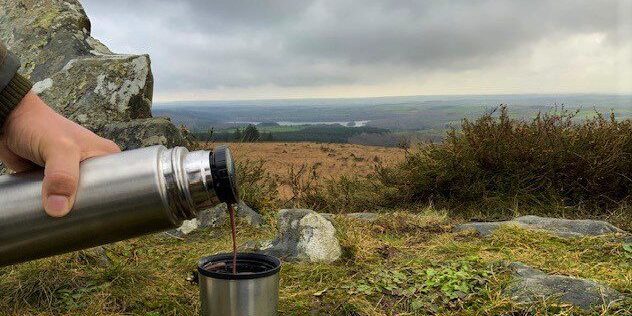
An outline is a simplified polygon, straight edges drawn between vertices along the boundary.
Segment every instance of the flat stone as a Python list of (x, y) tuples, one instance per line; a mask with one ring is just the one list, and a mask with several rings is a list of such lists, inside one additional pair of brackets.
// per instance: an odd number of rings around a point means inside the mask
[[(259, 227), (263, 226), (265, 222), (263, 216), (251, 208), (242, 201), (241, 201), (235, 205), (236, 217), (239, 220), (251, 226), (255, 227)], [(229, 219), (227, 206), (225, 203), (221, 203), (213, 208), (213, 214), (216, 214), (216, 217), (222, 222), (215, 226), (211, 227), (216, 227), (222, 224)]]
[[(179, 228), (167, 232), (167, 235), (178, 237), (183, 237), (201, 228), (215, 228), (227, 225), (229, 218), (226, 203), (221, 203), (214, 207), (197, 213), (197, 218), (190, 220), (185, 220)], [(249, 225), (255, 227), (260, 227), (264, 225), (264, 221), (263, 217), (244, 203), (243, 201), (236, 205), (236, 218)]]
[(227, 209), (225, 208), (225, 204), (220, 204), (210, 209), (197, 213), (198, 227), (203, 228), (207, 228), (212, 227), (210, 228), (218, 227), (222, 226), (226, 222), (228, 218)]
[(528, 304), (536, 302), (540, 302), (546, 299), (558, 300), (563, 303), (567, 303), (580, 308), (586, 310), (603, 305), (607, 305), (613, 302), (625, 299), (624, 295), (609, 287), (590, 280), (560, 275), (549, 275), (539, 270), (534, 269), (519, 262), (514, 262), (509, 266), (513, 271), (513, 277), (511, 286), (507, 289), (506, 293), (516, 302), (522, 304)]
[(548, 232), (561, 237), (596, 236), (615, 233), (622, 234), (626, 232), (606, 222), (598, 220), (574, 220), (555, 218), (549, 218), (529, 215), (516, 218), (510, 221), (492, 222), (474, 222), (459, 225), (455, 227), (455, 231), (464, 231), (473, 230), (482, 236), (489, 236), (497, 229), (505, 225), (512, 225), (527, 229), (540, 230)]

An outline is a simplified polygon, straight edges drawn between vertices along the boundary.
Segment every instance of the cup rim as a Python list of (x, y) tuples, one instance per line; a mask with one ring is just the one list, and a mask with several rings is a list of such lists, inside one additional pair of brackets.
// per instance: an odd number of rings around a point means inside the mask
[(265, 266), (267, 269), (263, 271), (245, 274), (233, 274), (221, 273), (213, 271), (209, 271), (203, 268), (206, 265), (210, 262), (219, 262), (223, 261), (227, 262), (232, 262), (233, 254), (231, 253), (221, 253), (219, 254), (213, 255), (201, 258), (198, 262), (198, 273), (203, 276), (216, 279), (233, 280), (242, 280), (257, 279), (275, 275), (280, 271), (281, 265), (281, 261), (275, 257), (258, 253), (237, 253), (237, 261), (246, 261), (259, 263)]

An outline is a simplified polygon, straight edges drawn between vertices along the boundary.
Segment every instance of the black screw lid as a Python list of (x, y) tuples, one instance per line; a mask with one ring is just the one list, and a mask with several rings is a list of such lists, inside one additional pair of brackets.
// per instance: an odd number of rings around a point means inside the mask
[(229, 204), (237, 203), (238, 199), (238, 190), (234, 164), (230, 150), (227, 146), (222, 145), (215, 148), (211, 154), (210, 157), (211, 172), (213, 181), (213, 189), (215, 190), (216, 194), (220, 201)]

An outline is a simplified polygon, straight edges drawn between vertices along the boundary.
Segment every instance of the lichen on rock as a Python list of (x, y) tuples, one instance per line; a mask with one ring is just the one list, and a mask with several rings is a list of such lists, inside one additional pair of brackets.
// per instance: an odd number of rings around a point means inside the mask
[(580, 308), (586, 310), (603, 305), (607, 306), (614, 301), (619, 301), (625, 299), (624, 295), (609, 287), (591, 280), (584, 279), (560, 275), (550, 275), (538, 270), (525, 265), (519, 262), (514, 262), (509, 266), (513, 271), (513, 278), (510, 286), (506, 291), (512, 299), (518, 303), (525, 304), (529, 304), (546, 300), (558, 300), (563, 303), (569, 304)]
[(481, 236), (488, 236), (498, 229), (503, 226), (516, 226), (525, 229), (538, 230), (553, 234), (562, 237), (596, 236), (608, 234), (626, 234), (626, 232), (605, 221), (584, 219), (582, 220), (572, 220), (566, 219), (542, 217), (529, 215), (518, 217), (510, 221), (490, 222), (473, 222), (459, 225), (455, 227), (455, 231), (466, 231), (470, 230), (475, 231)]

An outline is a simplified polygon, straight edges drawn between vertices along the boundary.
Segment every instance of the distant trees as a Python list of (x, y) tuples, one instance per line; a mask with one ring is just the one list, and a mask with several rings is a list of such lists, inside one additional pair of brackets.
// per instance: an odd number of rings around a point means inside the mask
[[(215, 130), (211, 136), (204, 132), (200, 132), (194, 133), (199, 140), (227, 141), (244, 142), (271, 141), (309, 141), (335, 143), (346, 143), (354, 136), (362, 134), (378, 134), (373, 137), (369, 137), (375, 145), (379, 144), (379, 140), (393, 142), (391, 138), (376, 136), (390, 132), (388, 130), (368, 126), (358, 127), (347, 127), (340, 125), (307, 125), (303, 126), (298, 129), (293, 128), (286, 130), (282, 129), (267, 131), (259, 126), (249, 125), (245, 127), (220, 130)], [(388, 146), (397, 146), (389, 143)]]
[(274, 139), (272, 132), (267, 132), (269, 133), (262, 133), (260, 139), (258, 140), (263, 141), (273, 141)]
[(250, 124), (244, 129), (241, 140), (245, 142), (254, 142), (260, 139), (260, 134), (258, 130), (254, 125)]
[(348, 143), (354, 144), (374, 146), (393, 147), (409, 147), (411, 142), (410, 136), (404, 135), (400, 135), (389, 133), (363, 133), (349, 137)]
[(237, 128), (233, 134), (232, 136), (232, 140), (239, 141), (241, 141), (243, 137), (243, 135), (241, 131), (241, 129)]

